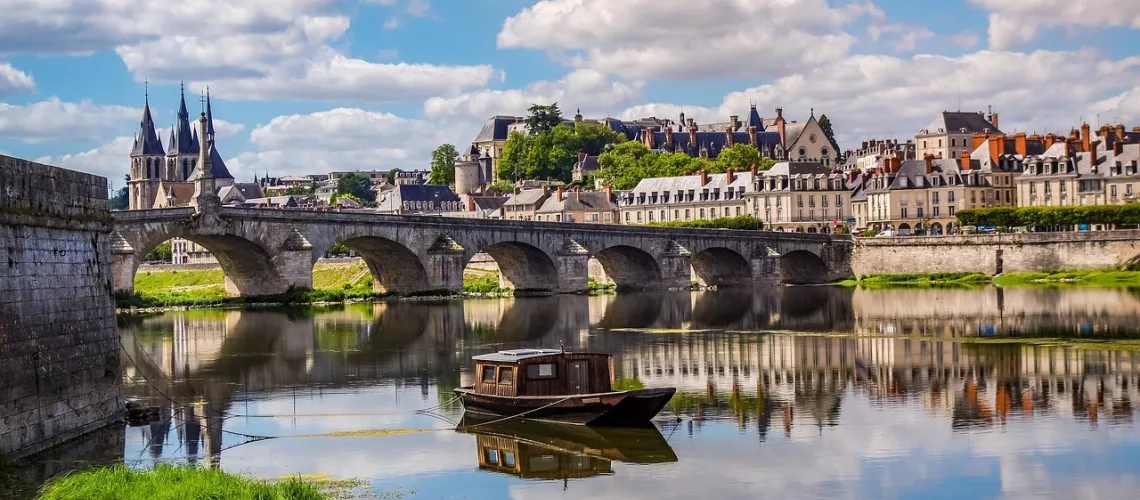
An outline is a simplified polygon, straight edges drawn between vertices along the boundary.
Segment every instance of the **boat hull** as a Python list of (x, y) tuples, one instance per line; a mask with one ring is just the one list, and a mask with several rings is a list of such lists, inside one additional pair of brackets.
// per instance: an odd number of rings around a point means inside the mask
[(650, 389), (574, 395), (511, 397), (478, 394), (470, 387), (455, 389), (466, 411), (505, 417), (517, 416), (526, 419), (595, 426), (636, 426), (648, 424), (664, 407), (675, 393), (675, 388)]

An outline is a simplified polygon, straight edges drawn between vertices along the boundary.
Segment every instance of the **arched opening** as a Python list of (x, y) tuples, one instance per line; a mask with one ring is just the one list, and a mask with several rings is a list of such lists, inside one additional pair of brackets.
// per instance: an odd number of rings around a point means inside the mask
[[(661, 271), (656, 259), (646, 251), (630, 246), (620, 245), (606, 248), (595, 255), (598, 266), (591, 266), (591, 278), (614, 283), (619, 290), (627, 290), (648, 289), (657, 287), (661, 281)], [(599, 267), (601, 272), (597, 273)]]
[(805, 230), (801, 227), (797, 227), (795, 231), (795, 232), (799, 233), (803, 233), (804, 231)]
[[(370, 274), (373, 292), (379, 294), (389, 294), (412, 295), (428, 291), (430, 287), (427, 273), (418, 256), (402, 244), (388, 239), (370, 236), (348, 238), (340, 244), (353, 251), (362, 258)], [(364, 278), (358, 273), (348, 278), (349, 286), (361, 286)], [(320, 286), (324, 283), (314, 275), (314, 286)]]
[(782, 254), (780, 261), (782, 282), (789, 284), (811, 284), (826, 283), (828, 276), (828, 270), (826, 265), (820, 257), (808, 251), (802, 250), (797, 250)]
[(937, 222), (933, 222), (930, 227), (930, 235), (934, 236), (938, 236), (943, 234), (943, 228), (941, 224)]
[(131, 262), (130, 276), (131, 290), (141, 295), (161, 295), (178, 299), (210, 300), (228, 296), (252, 296), (281, 294), (289, 289), (268, 253), (258, 244), (237, 236), (196, 236), (187, 238), (179, 237), (164, 239), (137, 252)]
[(807, 233), (811, 234), (815, 234), (817, 231), (815, 227), (810, 227), (808, 228), (807, 229)]
[(693, 255), (690, 260), (694, 277), (702, 286), (743, 286), (751, 283), (751, 267), (747, 259), (735, 251), (720, 247), (714, 247), (699, 252)]
[(901, 223), (898, 227), (898, 235), (902, 236), (906, 236), (911, 234), (911, 228), (909, 224), (905, 223)]
[(498, 268), (499, 274), (499, 288), (505, 290), (510, 289), (516, 292), (553, 292), (558, 290), (559, 282), (559, 277), (557, 269), (552, 259), (542, 250), (529, 244), (518, 242), (500, 242), (487, 247), (482, 251), (493, 259)]

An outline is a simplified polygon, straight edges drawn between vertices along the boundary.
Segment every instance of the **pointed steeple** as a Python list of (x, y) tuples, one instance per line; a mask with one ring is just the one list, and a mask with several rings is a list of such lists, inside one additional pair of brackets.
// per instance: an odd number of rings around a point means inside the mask
[[(195, 142), (199, 145), (199, 150), (208, 152), (210, 167), (214, 178), (219, 179), (233, 179), (232, 175), (229, 171), (216, 147), (212, 117), (212, 109), (207, 88), (207, 93), (205, 99), (206, 109), (202, 117), (205, 123), (202, 134), (205, 137), (199, 136)], [(188, 180), (194, 181), (201, 176), (200, 170), (201, 158), (199, 158), (194, 170), (191, 174)]]
[(752, 102), (748, 123), (748, 127), (756, 127), (757, 131), (763, 131), (764, 127), (763, 122), (757, 110), (756, 104)]
[(211, 104), (210, 99), (209, 93), (209, 89), (207, 86), (206, 91), (206, 108), (207, 128), (207, 132), (208, 140), (212, 143), (214, 140), (215, 132), (212, 114)]
[(145, 94), (144, 110), (138, 133), (136, 134), (134, 147), (130, 156), (165, 155), (161, 142), (157, 134), (149, 104), (149, 94)]
[(182, 85), (180, 90), (181, 92), (179, 109), (177, 115), (177, 120), (172, 131), (172, 139), (170, 144), (167, 149), (170, 155), (192, 155), (197, 153), (199, 148), (193, 139), (194, 130), (189, 121), (189, 116), (186, 104), (184, 90), (184, 85)]

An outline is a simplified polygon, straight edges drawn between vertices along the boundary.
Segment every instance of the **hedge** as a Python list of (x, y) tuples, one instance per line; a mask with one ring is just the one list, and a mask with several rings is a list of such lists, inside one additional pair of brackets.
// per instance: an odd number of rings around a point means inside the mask
[(752, 216), (742, 215), (743, 216), (723, 217), (709, 220), (705, 219), (686, 221), (656, 222), (647, 224), (653, 226), (669, 227), (690, 228), (728, 229), (743, 230), (763, 230), (763, 220)]
[(964, 226), (1025, 227), (1090, 224), (1140, 224), (1140, 204), (1044, 207), (1001, 207), (978, 209), (968, 209), (957, 212), (956, 217), (960, 224)]

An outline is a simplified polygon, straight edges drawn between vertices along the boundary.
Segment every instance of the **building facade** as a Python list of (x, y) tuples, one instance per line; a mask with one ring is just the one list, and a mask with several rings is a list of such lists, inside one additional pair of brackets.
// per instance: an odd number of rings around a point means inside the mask
[(940, 116), (916, 134), (916, 159), (925, 158), (926, 155), (931, 155), (936, 159), (958, 159), (961, 155), (974, 149), (972, 139), (975, 134), (1002, 135), (1001, 131), (998, 127), (998, 114), (991, 111), (988, 115), (978, 112), (955, 112), (943, 111)]
[(765, 228), (778, 231), (817, 233), (833, 233), (839, 227), (847, 224), (847, 218), (851, 216), (850, 201), (851, 195), (844, 174), (831, 169), (819, 162), (785, 162), (778, 163), (756, 177), (754, 189), (744, 195), (747, 212), (764, 221)]
[(887, 167), (869, 175), (866, 180), (865, 195), (865, 208), (867, 228), (894, 231), (901, 235), (934, 235), (949, 234), (957, 228), (956, 213), (962, 209), (983, 208), (990, 206), (986, 200), (986, 191), (992, 191), (984, 175), (978, 170), (965, 169), (963, 164), (950, 159), (937, 159), (928, 154), (923, 160), (906, 161), (896, 158), (888, 158)]
[(535, 220), (550, 222), (590, 223), (595, 224), (612, 224), (617, 222), (618, 214), (618, 207), (617, 200), (612, 190), (608, 188), (601, 191), (584, 191), (577, 189), (566, 191), (560, 186), (552, 196), (548, 196), (542, 204), (535, 212)]
[(730, 170), (722, 174), (710, 174), (703, 172), (695, 175), (642, 179), (634, 189), (622, 193), (619, 197), (619, 213), (622, 224), (641, 224), (657, 222), (683, 221), (747, 215), (746, 195), (755, 189), (754, 180), (757, 174), (753, 172), (735, 172)]

